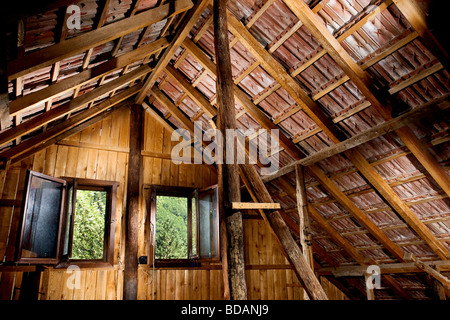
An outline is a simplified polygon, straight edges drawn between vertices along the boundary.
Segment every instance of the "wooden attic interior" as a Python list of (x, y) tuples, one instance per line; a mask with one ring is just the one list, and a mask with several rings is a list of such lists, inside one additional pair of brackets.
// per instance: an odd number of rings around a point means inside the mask
[[(450, 219), (448, 92), (450, 87), (445, 26), (439, 26), (439, 4), (431, 0), (227, 0), (228, 33), (236, 125), (242, 132), (252, 129), (280, 130), (280, 148), (270, 152), (279, 156), (280, 171), (249, 181), (250, 171), (259, 173), (258, 164), (241, 169), (242, 200), (280, 203), (281, 210), (242, 210), (246, 288), (247, 299), (316, 299), (314, 287), (329, 299), (372, 300), (444, 300), (450, 296)], [(58, 0), (18, 8), (7, 17), (1, 91), (0, 172), (0, 299), (18, 299), (32, 274), (38, 274), (39, 299), (123, 299), (128, 276), (127, 263), (133, 264), (137, 299), (223, 299), (228, 291), (223, 263), (207, 263), (191, 268), (154, 267), (129, 261), (127, 251), (130, 198), (135, 200), (139, 230), (136, 234), (138, 256), (145, 256), (150, 246), (145, 200), (145, 184), (202, 188), (217, 183), (221, 176), (214, 165), (174, 164), (170, 159), (172, 131), (179, 128), (194, 132), (194, 121), (201, 121), (205, 131), (216, 126), (218, 112), (216, 81), (219, 76), (215, 48), (213, 0)], [(82, 289), (68, 289), (64, 286), (68, 276), (63, 269), (14, 264), (17, 235), (27, 169), (53, 176), (118, 181), (113, 267), (82, 268)], [(381, 289), (366, 289), (366, 269), (370, 264), (381, 267)], [(81, 29), (67, 27), (68, 6), (77, 5), (81, 10)], [(286, 239), (299, 255), (287, 254)], [(136, 120), (143, 123), (142, 137), (136, 125)], [(141, 146), (133, 144), (138, 135)]]

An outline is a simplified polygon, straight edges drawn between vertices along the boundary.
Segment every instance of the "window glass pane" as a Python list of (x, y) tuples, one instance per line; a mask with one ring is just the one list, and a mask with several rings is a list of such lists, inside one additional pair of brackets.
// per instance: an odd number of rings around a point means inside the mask
[(197, 240), (196, 242), (197, 236), (197, 226), (196, 207), (195, 198), (193, 197), (191, 198), (192, 204), (192, 246), (191, 251), (193, 256), (196, 256), (197, 254)]
[(157, 196), (156, 207), (156, 233), (155, 256), (156, 259), (188, 259), (188, 230), (187, 225), (188, 207), (187, 197)]
[(61, 204), (63, 189), (63, 184), (32, 175), (31, 174), (30, 179), (30, 186), (27, 202), (23, 232), (22, 245), (22, 251), (21, 256), (25, 258), (56, 258)]
[(103, 259), (104, 253), (105, 227), (105, 221), (107, 197), (107, 191), (101, 191), (83, 190), (77, 189), (76, 198), (76, 204), (73, 231), (73, 242), (71, 259)]
[(207, 192), (203, 192), (199, 194), (199, 240), (199, 254), (201, 258), (212, 258), (218, 256), (217, 247), (218, 239), (218, 235), (217, 224), (218, 214), (216, 205), (217, 201), (216, 197), (217, 197), (215, 190), (211, 190)]

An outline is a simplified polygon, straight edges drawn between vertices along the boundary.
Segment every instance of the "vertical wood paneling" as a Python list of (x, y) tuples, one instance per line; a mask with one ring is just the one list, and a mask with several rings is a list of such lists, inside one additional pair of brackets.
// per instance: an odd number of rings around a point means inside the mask
[[(30, 169), (50, 175), (118, 181), (115, 236), (114, 269), (82, 269), (80, 275), (80, 289), (68, 289), (67, 284), (70, 274), (62, 270), (45, 270), (41, 276), (40, 299), (72, 299), (76, 300), (111, 299), (122, 299), (123, 277), (124, 239), (123, 218), (125, 211), (128, 153), (107, 149), (117, 147), (128, 148), (129, 126), (129, 109), (121, 109), (102, 121), (79, 133), (67, 138), (70, 146), (62, 144), (51, 146), (10, 167), (7, 172), (0, 172), (0, 196), (5, 199), (21, 199), (23, 191), (26, 170)], [(168, 299), (210, 300), (223, 299), (223, 282), (221, 269), (205, 270), (187, 269), (183, 270), (153, 269), (146, 265), (139, 267), (138, 298), (163, 300)], [(217, 173), (207, 165), (176, 165), (167, 159), (143, 156), (143, 184), (159, 184), (175, 186), (205, 187), (217, 183)], [(293, 271), (289, 269), (254, 268), (247, 271), (248, 290), (250, 299), (301, 299), (303, 290)], [(263, 220), (244, 220), (245, 254), (246, 263), (253, 266), (264, 265), (287, 265), (287, 261), (274, 238)], [(168, 155), (176, 142), (171, 142), (171, 133), (146, 113), (143, 150)], [(17, 225), (20, 208), (0, 207), (0, 258), (6, 255), (11, 259), (14, 252), (14, 246), (8, 246), (9, 241), (14, 240), (17, 232)], [(22, 278), (22, 274), (14, 272), (0, 273), (0, 299), (17, 298)], [(145, 255), (149, 246), (146, 224), (145, 200), (141, 199), (141, 215), (140, 254)], [(322, 282), (333, 298), (342, 299), (344, 295), (323, 277)], [(98, 148), (85, 147), (84, 143), (98, 146)]]

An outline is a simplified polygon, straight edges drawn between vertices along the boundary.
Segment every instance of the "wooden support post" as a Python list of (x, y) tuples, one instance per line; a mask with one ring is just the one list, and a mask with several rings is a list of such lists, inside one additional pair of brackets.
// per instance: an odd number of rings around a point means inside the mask
[[(295, 166), (296, 178), (296, 194), (297, 208), (299, 216), (299, 226), (300, 244), (302, 248), (302, 252), (305, 259), (307, 263), (308, 263), (312, 270), (314, 270), (314, 263), (312, 247), (312, 240), (310, 234), (310, 224), (308, 211), (308, 207), (306, 195), (306, 190), (304, 180), (304, 167), (300, 165)], [(307, 300), (309, 299), (305, 291), (304, 294), (304, 299)]]
[[(262, 210), (259, 211), (283, 249), (286, 256), (295, 271), (298, 278), (311, 300), (329, 300), (314, 273), (303, 256), (287, 225), (278, 211), (268, 212), (266, 213)], [(241, 173), (241, 177), (254, 201), (267, 202), (274, 202), (254, 166), (251, 164), (240, 164)]]
[(138, 276), (138, 239), (139, 223), (138, 219), (139, 215), (139, 202), (140, 180), (141, 156), (141, 141), (143, 110), (140, 105), (134, 104), (131, 109), (130, 124), (130, 148), (128, 166), (126, 214), (125, 260), (123, 295), (124, 300), (137, 300)]
[(308, 263), (313, 270), (313, 256), (311, 244), (310, 225), (308, 210), (308, 206), (306, 196), (306, 192), (304, 180), (304, 166), (296, 166), (296, 191), (297, 207), (299, 215), (299, 221), (300, 243), (302, 247), (303, 255)]
[[(219, 190), (224, 210), (222, 214), (225, 214), (228, 240), (228, 274), (231, 299), (236, 300), (243, 300), (247, 299), (247, 290), (245, 270), (242, 216), (241, 212), (232, 210), (231, 202), (240, 202), (240, 189), (239, 170), (237, 162), (236, 136), (233, 141), (234, 153), (234, 161), (230, 163), (218, 165)], [(218, 115), (217, 126), (224, 136), (227, 130), (236, 130), (235, 104), (234, 97), (234, 86), (232, 75), (230, 51), (228, 37), (227, 6), (227, 1), (215, 0), (213, 5), (215, 42), (217, 66), (217, 91)], [(224, 160), (226, 158), (224, 145)], [(224, 281), (226, 277), (224, 269)], [(227, 258), (223, 256), (223, 261)]]

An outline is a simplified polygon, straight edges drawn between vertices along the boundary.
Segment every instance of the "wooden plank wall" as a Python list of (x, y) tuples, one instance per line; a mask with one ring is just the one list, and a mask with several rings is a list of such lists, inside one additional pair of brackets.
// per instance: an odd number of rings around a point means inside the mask
[[(119, 181), (116, 216), (115, 251), (114, 268), (80, 269), (80, 288), (69, 289), (68, 284), (73, 278), (72, 274), (62, 270), (47, 269), (41, 273), (40, 299), (60, 300), (99, 299), (122, 299), (124, 243), (124, 224), (123, 213), (125, 209), (129, 135), (129, 108), (119, 110), (95, 125), (10, 167), (7, 172), (0, 170), (0, 194), (2, 199), (22, 199), (26, 170), (30, 169), (57, 177), (62, 176)], [(301, 299), (303, 295), (302, 289), (294, 273), (290, 268), (279, 247), (262, 220), (244, 220), (246, 270), (249, 299)], [(145, 118), (142, 184), (158, 184), (176, 186), (204, 187), (217, 183), (217, 176), (214, 169), (206, 165), (173, 164), (170, 159), (171, 147), (177, 143), (171, 141), (171, 133), (146, 113)], [(201, 269), (154, 269), (149, 265), (141, 265), (139, 269), (138, 299), (204, 299), (211, 300), (222, 299), (223, 284), (220, 264), (205, 266)], [(20, 207), (0, 207), (0, 260), (13, 261)], [(0, 272), (0, 300), (18, 299), (23, 275), (22, 272)], [(139, 236), (140, 240), (139, 254), (145, 256), (149, 252), (149, 226), (146, 216), (144, 192), (142, 192)], [(343, 295), (332, 284), (327, 282), (325, 291), (330, 291), (334, 299), (342, 299)]]

